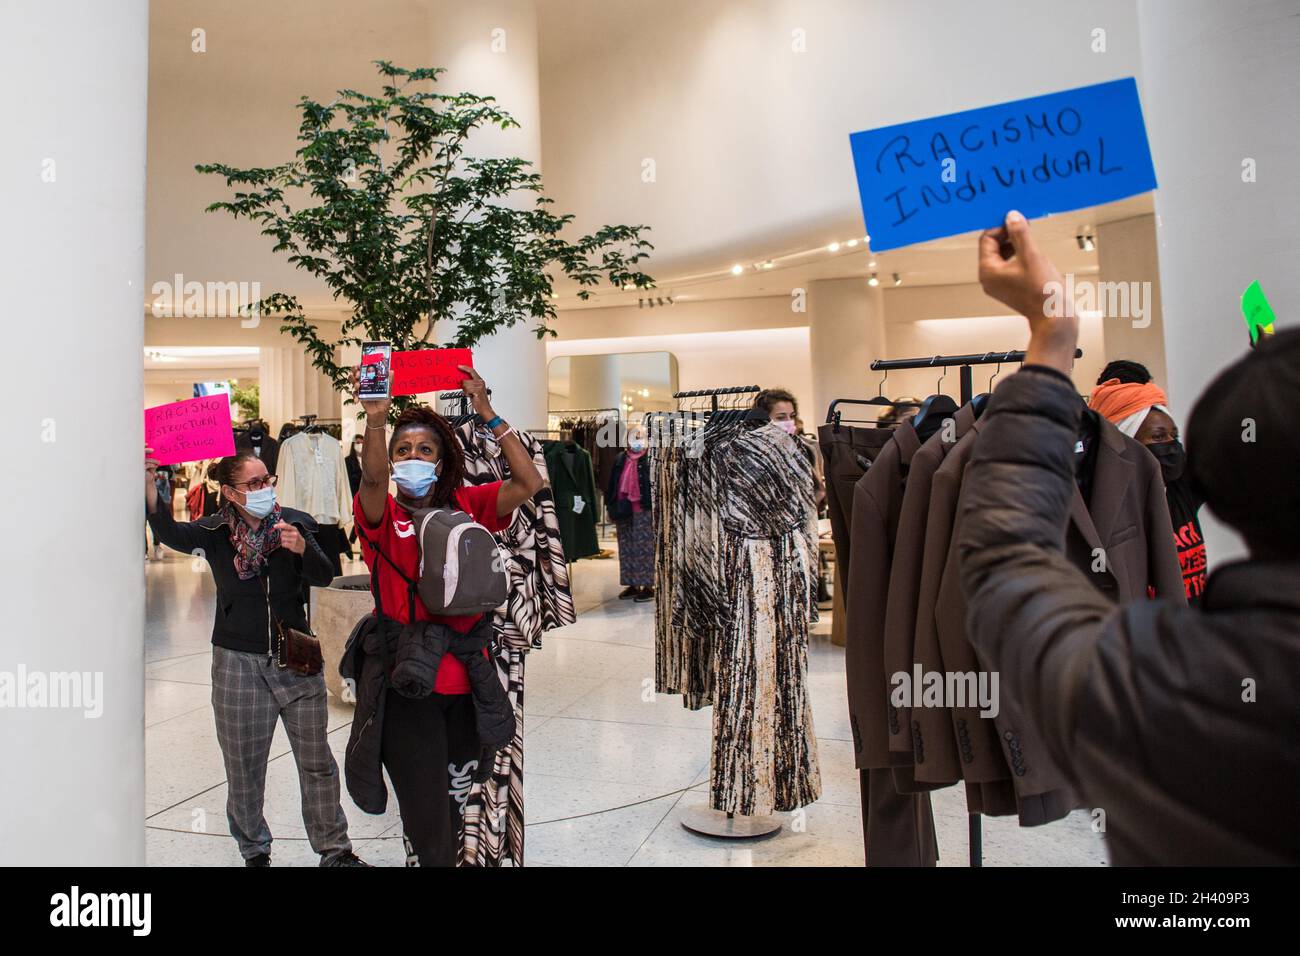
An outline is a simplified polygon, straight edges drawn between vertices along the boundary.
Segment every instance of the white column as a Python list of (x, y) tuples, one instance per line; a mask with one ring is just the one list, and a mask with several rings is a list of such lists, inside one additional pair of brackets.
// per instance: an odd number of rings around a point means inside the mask
[[(1144, 363), (1160, 387), (1167, 387), (1168, 381), (1165, 354), (1165, 340), (1155, 220), (1152, 214), (1097, 225), (1098, 281), (1132, 283), (1130, 289), (1149, 289), (1150, 296), (1143, 295), (1144, 314), (1141, 318), (1108, 316), (1102, 319), (1105, 357), (1099, 368), (1111, 360), (1126, 359)], [(1079, 382), (1080, 386), (1090, 386), (1091, 382)]]
[(808, 293), (810, 358), (813, 384), (812, 408), (801, 408), (801, 416), (809, 428), (824, 422), (830, 402), (839, 397), (868, 398), (875, 394), (870, 364), (873, 359), (884, 357), (884, 321), (883, 298), (879, 287), (871, 288), (863, 278), (818, 280), (810, 283)]
[[(1252, 281), (1259, 280), (1285, 327), (1300, 322), (1300, 191), (1295, 187), (1300, 126), (1295, 120), (1300, 23), (1294, 0), (1223, 3), (1212, 0), (1140, 0), (1138, 9), (1142, 63), (1143, 105), (1159, 186), (1155, 196), (1169, 391), (1175, 417), (1184, 426), (1193, 403), (1216, 373), (1246, 351), (1248, 340), (1240, 310), (1240, 294)], [(1202, 510), (1209, 562), (1214, 566), (1244, 552), (1236, 536), (1212, 518)]]
[[(499, 105), (518, 120), (522, 128), (506, 131), (484, 127), (472, 139), (472, 155), (493, 157), (516, 156), (529, 160), (540, 171), (541, 149), (536, 7), (532, 0), (479, 0), (472, 5), (459, 0), (430, 0), (430, 64), (448, 69), (437, 85), (446, 92), (463, 90), (495, 97)], [(475, 365), (493, 389), (493, 407), (512, 424), (526, 428), (546, 427), (547, 386), (545, 345), (532, 331), (532, 322), (526, 321), (490, 337), (475, 348)], [(448, 330), (438, 330), (445, 340)]]
[(341, 399), (326, 376), (313, 366), (307, 354), (301, 347), (295, 345), (287, 347), (263, 347), (260, 351), (259, 384), (261, 416), (276, 433), (282, 424), (303, 415), (313, 414), (322, 419), (340, 419)]
[[(0, 789), (0, 865), (142, 865), (144, 861), (144, 622), (143, 399), (144, 203), (148, 33), (147, 2), (12, 0), (0, 7), (0, 35), (5, 38), (0, 85), (15, 92), (7, 106), (10, 135), (0, 153), (0, 187), (6, 224), (0, 235), (11, 336), (16, 353), (0, 380), (0, 404), (11, 412), (8, 445), (0, 480), (8, 547), (0, 560), (0, 587), (6, 617), (0, 651), (0, 717), (5, 783)], [(42, 705), (35, 692), (42, 685), (51, 688)]]

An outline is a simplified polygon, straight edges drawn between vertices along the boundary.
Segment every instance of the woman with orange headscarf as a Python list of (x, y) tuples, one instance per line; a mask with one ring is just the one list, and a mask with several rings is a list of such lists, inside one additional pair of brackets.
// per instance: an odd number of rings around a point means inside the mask
[(1146, 366), (1127, 360), (1117, 360), (1105, 366), (1089, 398), (1089, 407), (1115, 425), (1120, 431), (1142, 443), (1160, 463), (1188, 604), (1197, 606), (1206, 582), (1206, 554), (1203, 536), (1197, 515), (1203, 499), (1184, 477), (1186, 455), (1179, 438), (1178, 428), (1169, 411), (1165, 392), (1153, 382)]

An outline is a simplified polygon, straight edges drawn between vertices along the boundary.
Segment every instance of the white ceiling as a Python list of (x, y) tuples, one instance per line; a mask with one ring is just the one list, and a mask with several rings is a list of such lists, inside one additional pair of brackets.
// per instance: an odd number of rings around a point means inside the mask
[[(575, 213), (575, 232), (614, 222), (646, 223), (656, 250), (645, 268), (666, 292), (705, 299), (774, 295), (816, 279), (867, 275), (869, 258), (862, 249), (828, 254), (825, 245), (864, 235), (847, 138), (856, 130), (1139, 73), (1134, 0), (998, 2), (871, 0), (622, 0), (547, 0), (538, 6), (543, 175), (556, 210)], [(202, 211), (226, 190), (219, 181), (193, 172), (195, 161), (270, 164), (293, 151), (299, 94), (327, 98), (337, 87), (373, 88), (373, 58), (411, 64), (428, 55), (431, 11), (427, 0), (398, 0), (360, 5), (347, 0), (233, 0), (216, 7), (200, 0), (172, 0), (151, 6), (147, 239), (147, 286), (157, 279), (245, 280), (296, 293), (314, 314), (331, 317), (342, 309), (322, 286), (286, 264), (248, 222)], [(896, 270), (910, 286), (974, 281), (973, 236), (892, 251), (876, 260), (883, 285)], [(1044, 221), (1038, 228), (1063, 266), (1083, 273), (1095, 268), (1095, 255), (1080, 253), (1072, 239), (1081, 226), (1151, 212), (1149, 196)], [(607, 290), (585, 307), (634, 303), (638, 295)], [(189, 50), (194, 25), (207, 28), (207, 53)], [(1108, 29), (1108, 52), (1091, 52), (1092, 30)], [(560, 285), (559, 309), (580, 308), (572, 289)], [(794, 30), (803, 30), (805, 53), (791, 50)], [(643, 181), (644, 160), (655, 161), (655, 181)], [(777, 267), (755, 273), (752, 265), (773, 257)], [(727, 270), (739, 262), (747, 273), (734, 278)], [(1014, 69), (999, 53), (1014, 49)]]

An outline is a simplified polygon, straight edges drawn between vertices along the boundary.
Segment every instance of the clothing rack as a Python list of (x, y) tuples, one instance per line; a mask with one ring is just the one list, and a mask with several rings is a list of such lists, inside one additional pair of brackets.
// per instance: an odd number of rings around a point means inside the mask
[(691, 390), (674, 392), (672, 396), (675, 399), (705, 397), (711, 397), (712, 412), (719, 410), (718, 395), (736, 395), (750, 393), (756, 393), (762, 390), (758, 385), (753, 386), (735, 386), (696, 390)]
[(567, 409), (552, 409), (548, 410), (548, 415), (555, 416), (559, 416), (575, 414), (586, 414), (606, 412), (611, 412), (617, 415), (620, 414), (620, 409), (615, 407), (608, 407), (604, 408), (589, 408)]
[[(440, 392), (436, 398), (441, 401), (455, 401), (459, 404), (450, 417), (455, 419), (453, 426), (458, 426), (470, 417), (470, 400), (463, 389)], [(493, 395), (490, 386), (487, 390), (487, 396)]]
[[(959, 367), (960, 401), (963, 405), (973, 400), (973, 386), (972, 367), (976, 365), (1023, 363), (1027, 353), (1020, 349), (1001, 352), (974, 353), (957, 355), (873, 360), (870, 365), (872, 371), (906, 370)], [(982, 818), (980, 813), (970, 813), (968, 817), (969, 851), (969, 866), (982, 868)], [(837, 402), (833, 402), (828, 413), (828, 421), (837, 420), (835, 410)], [(1075, 360), (1083, 356), (1082, 350), (1076, 348), (1074, 355)]]
[[(961, 403), (969, 402), (973, 396), (972, 365), (1024, 363), (1026, 352), (1014, 351), (990, 352), (948, 356), (937, 355), (930, 357), (874, 360), (869, 367), (874, 371), (960, 367)], [(1074, 355), (1075, 360), (1083, 356), (1083, 351), (1076, 348)]]

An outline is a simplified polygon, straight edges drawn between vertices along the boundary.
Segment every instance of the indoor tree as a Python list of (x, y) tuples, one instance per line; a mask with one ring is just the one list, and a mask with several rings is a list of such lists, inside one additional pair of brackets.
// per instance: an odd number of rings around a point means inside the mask
[[(538, 173), (520, 158), (477, 158), (467, 154), (472, 132), (485, 125), (508, 129), (520, 125), (489, 96), (436, 91), (441, 68), (406, 69), (377, 60), (384, 86), (378, 97), (345, 88), (328, 105), (300, 98), (299, 147), (291, 160), (274, 167), (242, 169), (219, 163), (197, 165), (196, 171), (223, 176), (235, 195), (206, 207), (255, 221), (293, 265), (325, 281), (335, 298), (351, 306), (337, 340), (324, 339), (293, 294), (275, 291), (255, 306), (282, 319), (281, 329), (299, 341), (339, 391), (347, 387), (350, 369), (335, 362), (336, 347), (371, 340), (389, 341), (397, 351), (442, 346), (470, 347), (501, 328), (532, 320), (537, 336), (553, 335), (553, 280), (561, 273), (577, 283), (584, 301), (603, 277), (615, 287), (650, 288), (654, 281), (638, 269), (651, 247), (644, 226), (607, 225), (575, 240), (563, 235), (574, 217), (552, 212)], [(412, 400), (394, 400), (394, 412)]]

